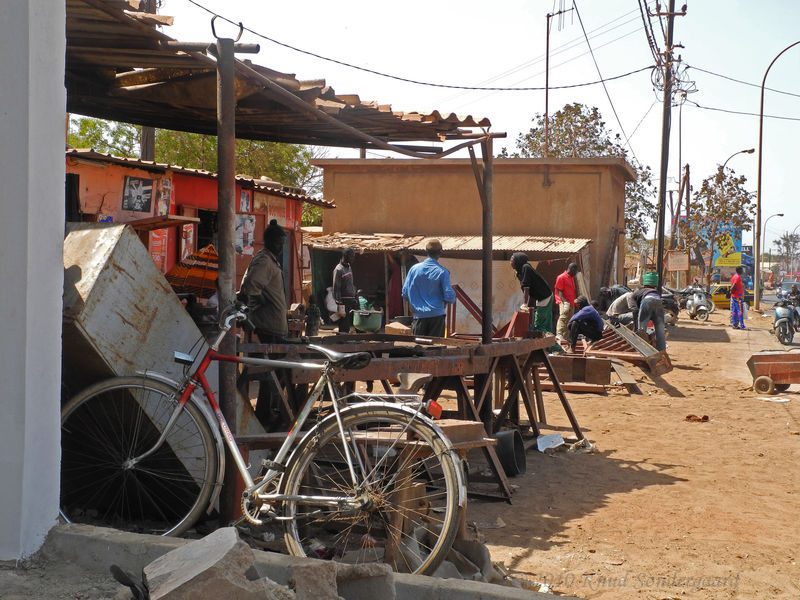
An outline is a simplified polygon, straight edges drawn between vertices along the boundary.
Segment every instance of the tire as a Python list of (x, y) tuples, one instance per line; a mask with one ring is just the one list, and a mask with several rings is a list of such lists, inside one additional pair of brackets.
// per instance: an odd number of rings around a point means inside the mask
[[(390, 404), (352, 406), (341, 412), (343, 427), (348, 432), (351, 455), (355, 444), (358, 448), (358, 457), (372, 463), (363, 494), (371, 500), (360, 508), (304, 506), (300, 501), (283, 501), (283, 515), (291, 519), (285, 522), (285, 542), (290, 553), (297, 556), (332, 558), (352, 563), (383, 562), (390, 564), (396, 572), (432, 574), (449, 551), (458, 528), (461, 512), (458, 470), (461, 461), (453, 458), (437, 431), (423, 420)], [(303, 440), (291, 458), (280, 487), (281, 493), (356, 497), (342, 447), (342, 443), (335, 417), (331, 415)], [(361, 486), (366, 480), (357, 464), (356, 473)]]
[(775, 391), (775, 386), (774, 382), (770, 377), (766, 376), (760, 376), (755, 379), (753, 386), (754, 391), (760, 394), (767, 394), (772, 395)]
[(670, 325), (674, 325), (678, 322), (679, 316), (679, 311), (672, 309), (665, 309), (664, 313), (665, 315), (665, 320), (666, 324)]
[(776, 383), (774, 387), (776, 391), (780, 393), (784, 392), (788, 390), (791, 384), (783, 383), (780, 384)]
[(706, 298), (706, 301), (708, 305), (708, 310), (709, 314), (714, 312), (716, 310), (716, 306), (715, 303), (711, 297), (710, 296)]
[(709, 314), (707, 310), (698, 310), (697, 315), (697, 319), (702, 322), (703, 322), (707, 321)]
[(138, 533), (177, 536), (191, 527), (207, 507), (215, 482), (218, 459), (213, 434), (201, 410), (189, 400), (160, 448), (131, 468), (125, 468), (124, 462), (145, 452), (153, 446), (177, 403), (174, 388), (159, 381), (135, 376), (109, 379), (87, 388), (67, 403), (62, 409), (61, 515), (67, 521), (110, 527)]
[(794, 332), (792, 327), (788, 321), (782, 321), (778, 326), (776, 330), (776, 335), (781, 344), (787, 345), (791, 344), (793, 339)]

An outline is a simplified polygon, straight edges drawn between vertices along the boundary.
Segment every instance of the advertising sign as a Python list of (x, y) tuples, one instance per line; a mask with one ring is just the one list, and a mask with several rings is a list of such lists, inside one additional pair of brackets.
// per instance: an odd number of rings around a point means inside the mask
[(742, 264), (742, 233), (740, 229), (736, 229), (731, 225), (721, 225), (717, 233), (717, 239), (714, 245), (713, 266), (718, 267), (735, 267)]

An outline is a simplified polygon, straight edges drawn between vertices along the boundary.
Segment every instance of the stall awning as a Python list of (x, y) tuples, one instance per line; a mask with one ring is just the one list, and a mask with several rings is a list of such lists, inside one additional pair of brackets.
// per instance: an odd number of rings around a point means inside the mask
[[(441, 242), (444, 256), (471, 258), (479, 258), (482, 251), (482, 237), (478, 235), (472, 236), (430, 236), (407, 234), (381, 233), (369, 234), (346, 233), (334, 233), (320, 236), (306, 237), (304, 241), (310, 248), (329, 250), (339, 250), (351, 246), (357, 253), (406, 251), (415, 254), (423, 254), (428, 240), (435, 238)], [(519, 236), (499, 235), (493, 237), (493, 256), (495, 260), (505, 259), (515, 252), (525, 252), (533, 260), (545, 255), (549, 257), (567, 257), (576, 255), (593, 240), (585, 238), (570, 238), (550, 236)]]

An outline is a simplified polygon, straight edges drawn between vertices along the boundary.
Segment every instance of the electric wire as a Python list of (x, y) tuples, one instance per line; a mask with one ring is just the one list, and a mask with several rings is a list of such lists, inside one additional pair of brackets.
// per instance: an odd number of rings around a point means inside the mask
[[(699, 103), (687, 99), (686, 101), (695, 108), (732, 114), (750, 116), (758, 117), (762, 115), (755, 113), (743, 111), (739, 111), (728, 109), (700, 105)], [(772, 115), (764, 114), (763, 117), (766, 118), (776, 119), (790, 121), (796, 121), (800, 122), (800, 117), (791, 117), (779, 115)]]
[[(611, 97), (605, 82), (603, 82), (603, 88), (620, 129), (625, 137), (626, 143), (636, 161), (639, 162), (631, 143), (629, 137), (625, 131)], [(582, 30), (593, 61), (597, 71), (598, 75), (602, 80), (603, 77), (587, 34), (579, 11), (576, 2), (573, 0), (573, 4), (581, 29)]]
[[(242, 25), (243, 30), (261, 38), (291, 50), (343, 66), (366, 72), (383, 77), (412, 84), (438, 88), (475, 91), (544, 91), (546, 87), (489, 87), (454, 85), (421, 81), (394, 75), (371, 69), (331, 58), (290, 45), (260, 33)], [(229, 23), (238, 27), (240, 23), (223, 16), (204, 6), (195, 0), (185, 0), (200, 9)], [(567, 89), (603, 83), (603, 79), (598, 81), (555, 87), (551, 85), (550, 89)], [(604, 80), (608, 81), (628, 76), (650, 68), (649, 66)], [(631, 34), (626, 34), (611, 41), (615, 41)]]
[[(760, 84), (757, 84), (741, 80), (728, 76), (687, 64), (686, 69), (692, 69), (714, 76), (734, 82), (745, 85), (761, 89)], [(800, 97), (800, 94), (789, 92), (768, 87), (763, 88), (772, 92), (795, 97)]]

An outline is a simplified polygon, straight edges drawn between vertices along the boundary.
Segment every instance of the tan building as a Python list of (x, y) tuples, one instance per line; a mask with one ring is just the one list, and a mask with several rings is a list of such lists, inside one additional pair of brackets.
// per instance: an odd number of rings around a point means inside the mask
[[(592, 295), (597, 294), (604, 269), (612, 280), (622, 281), (624, 277), (624, 217), (625, 183), (636, 178), (635, 170), (621, 158), (594, 158), (590, 159), (498, 159), (494, 161), (493, 182), (493, 235), (553, 236), (591, 239), (589, 264), (581, 265)], [(470, 159), (415, 160), (411, 159), (327, 159), (315, 161), (314, 165), (324, 169), (324, 197), (336, 200), (337, 210), (325, 212), (323, 232), (371, 233), (382, 232), (436, 236), (481, 235), (481, 205)]]

